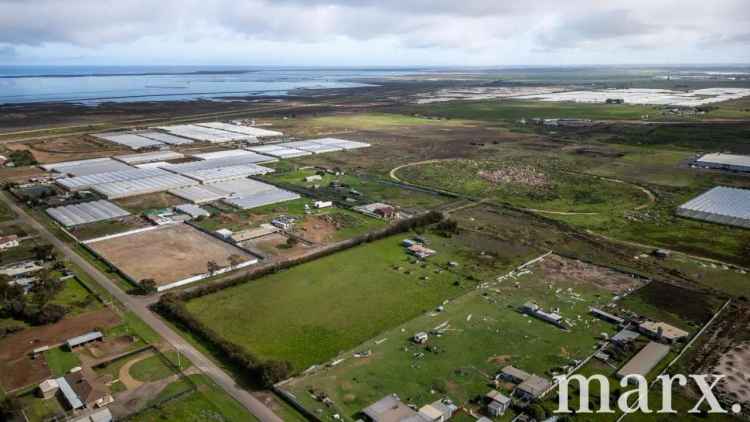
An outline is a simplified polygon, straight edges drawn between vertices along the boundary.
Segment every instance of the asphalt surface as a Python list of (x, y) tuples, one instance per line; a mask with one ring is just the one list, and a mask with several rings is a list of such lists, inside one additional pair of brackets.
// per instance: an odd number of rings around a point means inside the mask
[(19, 219), (25, 222), (39, 233), (41, 237), (50, 243), (84, 271), (126, 307), (138, 316), (174, 348), (179, 350), (182, 355), (186, 357), (198, 368), (229, 394), (239, 402), (252, 414), (263, 422), (282, 422), (282, 419), (275, 414), (265, 405), (240, 386), (225, 372), (173, 330), (164, 322), (149, 310), (148, 306), (153, 300), (131, 296), (124, 292), (102, 272), (80, 256), (67, 244), (59, 239), (43, 225), (37, 221), (24, 210), (18, 206), (4, 193), (0, 192), (0, 199), (4, 202), (15, 212)]

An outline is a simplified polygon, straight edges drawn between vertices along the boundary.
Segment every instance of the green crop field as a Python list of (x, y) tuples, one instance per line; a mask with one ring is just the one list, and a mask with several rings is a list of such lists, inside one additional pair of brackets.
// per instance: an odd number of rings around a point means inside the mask
[[(590, 282), (570, 275), (561, 276), (550, 266), (543, 269), (533, 264), (530, 274), (523, 274), (486, 284), (482, 287), (446, 304), (444, 312), (423, 315), (373, 338), (351, 350), (337, 356), (342, 362), (333, 367), (322, 368), (308, 375), (300, 377), (283, 387), (291, 392), (312, 412), (322, 411), (325, 415), (337, 413), (353, 418), (358, 411), (388, 394), (396, 393), (406, 402), (421, 406), (446, 396), (459, 404), (473, 408), (472, 399), (489, 391), (488, 383), (497, 371), (506, 365), (513, 365), (526, 371), (550, 378), (552, 371), (591, 354), (601, 333), (613, 333), (616, 327), (587, 315), (590, 306), (600, 306), (611, 301), (613, 293)], [(559, 308), (561, 315), (574, 324), (568, 332), (549, 324), (522, 314), (516, 309), (528, 301), (533, 301), (547, 309)], [(427, 346), (417, 345), (409, 340), (412, 335), (419, 331), (433, 332)], [(334, 401), (334, 407), (328, 408), (311, 397), (311, 392), (326, 395)], [(353, 352), (372, 352), (367, 358), (354, 357)]]
[(467, 280), (468, 266), (463, 265), (457, 270), (450, 271), (442, 268), (449, 261), (470, 262), (470, 254), (447, 239), (430, 235), (431, 245), (439, 253), (424, 264), (417, 263), (406, 255), (399, 242), (409, 235), (403, 234), (357, 247), (269, 276), (190, 301), (186, 306), (196, 317), (228, 340), (243, 346), (261, 358), (287, 360), (299, 371), (322, 362), (391, 327), (436, 307), (445, 300), (455, 297), (474, 287), (475, 282)]

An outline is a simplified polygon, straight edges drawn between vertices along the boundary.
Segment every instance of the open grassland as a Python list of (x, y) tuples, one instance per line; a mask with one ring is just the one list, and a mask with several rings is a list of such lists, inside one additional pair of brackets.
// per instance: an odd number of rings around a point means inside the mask
[(15, 214), (13, 212), (5, 203), (1, 202), (0, 203), (0, 222), (7, 221), (11, 220), (15, 218)]
[(305, 125), (311, 130), (322, 129), (343, 129), (372, 130), (385, 129), (402, 126), (430, 126), (447, 127), (460, 126), (468, 123), (457, 120), (453, 121), (430, 119), (402, 114), (380, 113), (358, 113), (356, 114), (340, 114), (329, 116), (316, 117), (308, 120)]
[[(607, 304), (613, 297), (612, 291), (596, 285), (589, 280), (555, 271), (556, 264), (567, 261), (550, 257), (551, 266), (533, 265), (528, 273), (486, 283), (482, 287), (446, 304), (444, 312), (425, 314), (378, 336), (337, 357), (345, 360), (333, 367), (322, 368), (309, 375), (298, 378), (284, 386), (312, 412), (338, 413), (354, 419), (357, 412), (388, 394), (396, 393), (407, 403), (420, 406), (447, 396), (461, 405), (478, 410), (472, 399), (489, 391), (488, 383), (498, 370), (507, 365), (512, 365), (532, 373), (550, 378), (552, 371), (591, 354), (597, 338), (602, 332), (613, 334), (615, 327), (587, 315), (589, 307)], [(533, 301), (547, 309), (559, 308), (561, 315), (575, 324), (567, 331), (520, 313), (517, 309), (527, 301)], [(419, 331), (432, 332), (427, 345), (415, 345), (409, 338)], [(311, 393), (332, 398), (334, 406), (329, 408), (313, 398)], [(363, 358), (353, 357), (353, 353), (371, 351), (371, 356)], [(610, 288), (623, 288), (615, 282)]]
[(73, 316), (82, 313), (98, 309), (103, 306), (100, 301), (85, 288), (81, 282), (75, 277), (71, 277), (63, 281), (63, 288), (53, 298), (50, 302), (68, 307), (69, 311), (68, 315)]
[(548, 163), (529, 161), (525, 163), (510, 160), (504, 161), (451, 160), (404, 167), (398, 171), (397, 176), (406, 181), (417, 185), (426, 186), (457, 193), (475, 198), (488, 199), (498, 202), (509, 203), (518, 207), (560, 212), (578, 212), (593, 213), (606, 212), (612, 209), (623, 209), (634, 208), (648, 202), (648, 198), (638, 189), (626, 184), (613, 182), (590, 176), (568, 172)]
[(566, 102), (549, 102), (522, 100), (504, 100), (498, 101), (454, 102), (405, 107), (402, 111), (420, 113), (432, 116), (447, 117), (453, 119), (477, 120), (493, 122), (537, 118), (573, 118), (607, 120), (640, 120), (642, 116), (648, 115), (654, 118), (659, 114), (658, 108), (650, 106), (593, 104)]
[[(435, 307), (445, 300), (458, 296), (474, 286), (475, 282), (468, 279), (480, 276), (486, 266), (469, 266), (472, 254), (453, 245), (449, 239), (432, 236), (430, 246), (439, 252), (424, 265), (409, 258), (399, 243), (405, 235), (385, 239), (351, 249), (254, 281), (187, 302), (187, 308), (197, 318), (227, 339), (244, 347), (261, 358), (290, 361), (297, 372), (321, 362), (389, 328)], [(462, 263), (461, 267), (449, 270), (446, 265), (451, 259)]]

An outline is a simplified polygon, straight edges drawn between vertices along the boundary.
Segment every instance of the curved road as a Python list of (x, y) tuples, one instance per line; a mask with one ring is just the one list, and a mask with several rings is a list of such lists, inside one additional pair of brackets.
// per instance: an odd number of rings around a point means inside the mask
[(150, 311), (148, 307), (150, 300), (131, 296), (124, 292), (103, 273), (80, 256), (66, 243), (57, 238), (43, 225), (30, 216), (27, 212), (15, 204), (4, 192), (0, 192), (0, 199), (12, 209), (18, 217), (38, 232), (40, 236), (51, 244), (79, 267), (127, 308), (133, 312), (170, 344), (174, 348), (178, 350), (198, 368), (260, 420), (264, 422), (282, 422), (282, 420), (260, 401), (240, 386), (225, 372), (203, 354), (186, 341), (163, 321)]

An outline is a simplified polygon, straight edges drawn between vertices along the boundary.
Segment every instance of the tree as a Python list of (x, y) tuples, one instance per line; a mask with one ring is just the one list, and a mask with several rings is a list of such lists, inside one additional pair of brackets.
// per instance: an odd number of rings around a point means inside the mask
[(20, 401), (15, 397), (10, 395), (6, 395), (0, 402), (0, 419), (5, 420), (11, 420), (21, 411), (22, 407)]
[(541, 405), (537, 404), (532, 404), (534, 405), (529, 406), (528, 410), (530, 415), (537, 421), (543, 421), (546, 417), (546, 412), (545, 410)]
[(264, 386), (269, 387), (289, 377), (292, 367), (290, 363), (285, 361), (267, 361), (260, 365), (260, 373), (262, 382)]
[(235, 268), (237, 267), (244, 262), (244, 260), (241, 256), (236, 254), (231, 254), (228, 259), (230, 266), (230, 267)]
[(211, 260), (207, 262), (207, 269), (209, 274), (213, 276), (215, 273), (219, 271), (220, 267), (215, 261)]
[(158, 290), (156, 282), (153, 278), (148, 278), (141, 280), (141, 281), (139, 285), (139, 289), (142, 294), (149, 294), (156, 293)]
[(45, 261), (49, 261), (54, 259), (54, 247), (50, 244), (44, 244), (35, 246), (32, 250), (36, 259)]
[(287, 239), (286, 244), (288, 248), (292, 248), (296, 246), (299, 242), (299, 240), (297, 237), (293, 236), (289, 236)]
[(60, 305), (52, 303), (48, 303), (42, 307), (36, 314), (31, 316), (32, 322), (37, 325), (42, 325), (54, 323), (60, 321), (64, 317), (68, 310), (65, 306)]

